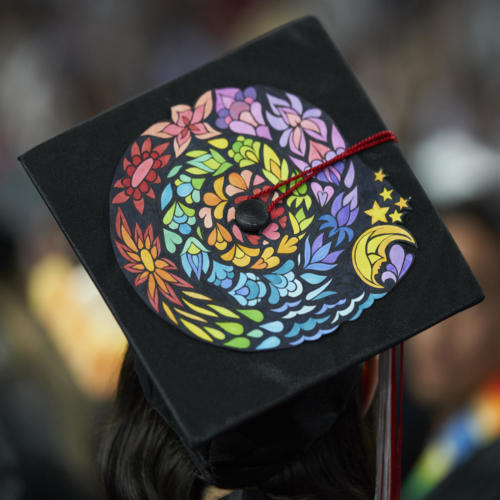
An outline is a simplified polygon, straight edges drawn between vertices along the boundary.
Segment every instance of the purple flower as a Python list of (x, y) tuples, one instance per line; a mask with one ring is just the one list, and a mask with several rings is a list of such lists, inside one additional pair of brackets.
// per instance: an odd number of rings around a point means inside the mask
[(389, 254), (389, 262), (386, 264), (384, 272), (382, 274), (381, 279), (384, 284), (387, 280), (391, 280), (396, 284), (408, 270), (412, 263), (414, 258), (413, 254), (407, 254), (401, 245), (396, 244), (391, 247)]
[(320, 233), (311, 244), (309, 238), (306, 239), (304, 253), (304, 269), (316, 271), (328, 271), (336, 267), (335, 263), (340, 255), (344, 251), (343, 249), (336, 251), (330, 251), (332, 242), (328, 241), (323, 245), (323, 233)]
[(349, 192), (342, 192), (335, 197), (330, 208), (330, 214), (321, 215), (320, 219), (323, 223), (319, 229), (330, 229), (328, 236), (331, 237), (338, 235), (336, 247), (347, 237), (348, 241), (352, 240), (354, 233), (350, 227), (356, 219), (359, 212), (357, 193), (357, 187), (355, 187)]
[(262, 111), (262, 106), (260, 102), (256, 101), (257, 96), (255, 88), (251, 87), (247, 87), (243, 91), (237, 88), (225, 88), (216, 90), (216, 111), (218, 116), (215, 122), (216, 126), (222, 130), (229, 129), (235, 133), (262, 137), (267, 139), (271, 139), (271, 135), (268, 127), (265, 123)]
[(287, 144), (292, 152), (304, 157), (306, 150), (306, 134), (315, 140), (326, 141), (327, 133), (327, 128), (325, 123), (320, 117), (322, 111), (314, 107), (304, 112), (302, 104), (299, 98), (293, 94), (287, 93), (288, 101), (268, 94), (267, 96), (272, 112), (266, 111), (266, 117), (270, 125), (275, 129), (282, 132), (280, 139), (280, 146), (284, 148)]

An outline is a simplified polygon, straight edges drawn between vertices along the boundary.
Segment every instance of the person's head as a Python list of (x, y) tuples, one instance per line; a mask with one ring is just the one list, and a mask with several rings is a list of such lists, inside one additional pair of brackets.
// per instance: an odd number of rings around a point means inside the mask
[(409, 341), (407, 353), (408, 366), (407, 375), (408, 388), (418, 403), (430, 409), (438, 415), (445, 415), (461, 406), (489, 377), (500, 372), (500, 240), (498, 232), (478, 208), (465, 207), (444, 212), (444, 219), (452, 235), (482, 287), (486, 297), (483, 302), (454, 316), (436, 325)]
[[(202, 480), (187, 451), (176, 434), (159, 414), (149, 405), (144, 397), (134, 366), (132, 353), (129, 349), (124, 359), (115, 404), (113, 418), (103, 432), (100, 457), (100, 465), (102, 478), (110, 499), (131, 500), (147, 499), (151, 500), (162, 499), (202, 500), (224, 496), (223, 490), (212, 488)], [(375, 470), (374, 461), (374, 438), (367, 412), (373, 399), (378, 379), (378, 357), (367, 361), (344, 410), (330, 430), (305, 451), (299, 452), (283, 465), (281, 471), (261, 484), (252, 485), (273, 499), (301, 499), (305, 500), (332, 499), (373, 499)]]

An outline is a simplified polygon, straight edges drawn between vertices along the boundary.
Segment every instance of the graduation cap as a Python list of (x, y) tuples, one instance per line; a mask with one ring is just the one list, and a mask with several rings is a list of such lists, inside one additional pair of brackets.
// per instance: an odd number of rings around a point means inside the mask
[[(358, 364), (482, 299), (481, 290), (396, 145), (386, 128), (359, 84), (317, 20), (306, 17), (270, 33), (221, 58), (104, 113), (52, 139), (21, 156), (23, 164), (121, 326), (136, 356), (136, 366), (147, 399), (179, 434), (206, 480), (228, 488), (261, 479), (276, 470), (276, 463), (315, 440), (330, 427), (343, 408), (360, 372)], [(357, 153), (339, 156), (373, 136), (387, 142), (366, 144)]]

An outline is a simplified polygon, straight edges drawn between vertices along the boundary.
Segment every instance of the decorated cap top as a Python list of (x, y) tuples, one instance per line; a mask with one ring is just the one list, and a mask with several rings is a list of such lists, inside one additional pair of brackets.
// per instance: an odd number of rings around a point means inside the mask
[(416, 241), (402, 221), (411, 208), (409, 192), (401, 196), (382, 168), (374, 170), (356, 156), (331, 164), (272, 206), (288, 185), (269, 192), (265, 191), (344, 152), (348, 145), (330, 115), (297, 95), (261, 85), (242, 88), (226, 87), (205, 91), (194, 103), (171, 106), (170, 119), (153, 124), (131, 143), (118, 164), (111, 187), (110, 224), (116, 257), (127, 279), (147, 305), (176, 328), (194, 338), (218, 346), (247, 351), (293, 347), (334, 333), (344, 321), (355, 320), (385, 295), (406, 275), (414, 259)]

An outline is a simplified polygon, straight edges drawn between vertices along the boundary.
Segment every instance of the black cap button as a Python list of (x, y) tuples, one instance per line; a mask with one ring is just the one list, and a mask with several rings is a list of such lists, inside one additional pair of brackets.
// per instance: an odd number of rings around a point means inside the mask
[(269, 223), (269, 215), (267, 210), (267, 206), (261, 199), (248, 199), (236, 205), (235, 221), (238, 226), (244, 232), (253, 234), (262, 231)]

